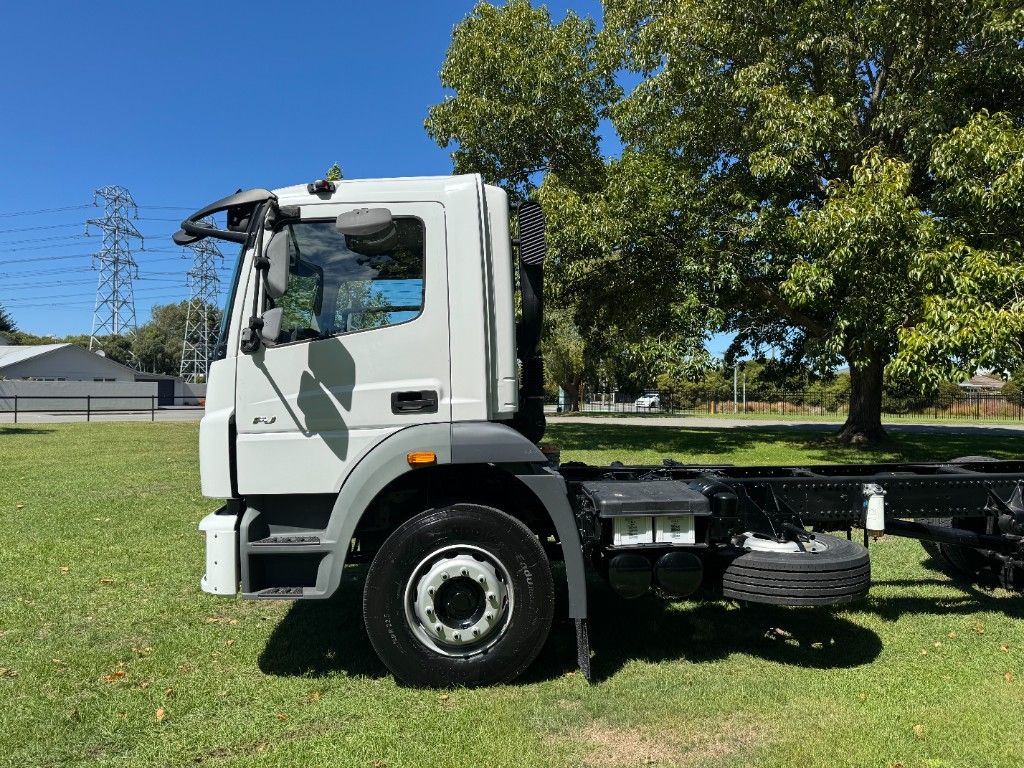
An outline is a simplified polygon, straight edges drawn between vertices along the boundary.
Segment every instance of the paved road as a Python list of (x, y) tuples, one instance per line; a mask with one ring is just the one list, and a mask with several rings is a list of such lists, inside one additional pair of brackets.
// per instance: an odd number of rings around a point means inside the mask
[[(670, 427), (728, 429), (740, 427), (755, 429), (759, 428), (774, 429), (782, 427), (811, 430), (836, 431), (842, 425), (841, 421), (811, 421), (688, 416), (623, 416), (609, 417), (587, 416), (549, 416), (547, 418), (548, 423), (572, 424), (577, 423)], [(971, 433), (989, 435), (1019, 435), (1024, 433), (1024, 423), (1010, 422), (1004, 424), (974, 423), (968, 421), (939, 423), (927, 421), (915, 423), (902, 421), (897, 423), (883, 423), (886, 431), (895, 431), (933, 433)]]
[[(158, 409), (152, 416), (150, 410), (140, 411), (120, 411), (104, 413), (93, 411), (90, 417), (90, 422), (111, 422), (148, 421), (153, 420), (163, 422), (196, 422), (202, 417), (203, 412), (202, 408), (180, 408)], [(85, 412), (19, 412), (17, 423), (22, 424), (55, 423), (73, 423), (86, 421)], [(13, 414), (9, 412), (0, 412), (0, 424), (10, 424), (14, 422)]]
[[(613, 417), (593, 416), (556, 416), (548, 414), (548, 423), (563, 424), (594, 424), (717, 429), (730, 429), (740, 427), (754, 429), (762, 428), (767, 429), (787, 428), (828, 431), (836, 431), (841, 422), (761, 419), (689, 416), (617, 416)], [(924, 421), (917, 423), (900, 422), (884, 424), (886, 430), (925, 433), (954, 433), (988, 435), (1019, 435), (1024, 433), (1024, 423), (1009, 422), (1001, 424), (961, 422), (941, 423)], [(40, 413), (18, 413), (18, 423), (30, 424), (48, 423), (85, 422), (85, 413)], [(155, 421), (168, 422), (197, 422), (203, 414), (202, 408), (180, 408), (158, 409), (155, 414)], [(132, 412), (91, 413), (91, 421), (115, 422), (136, 421), (151, 421), (150, 410)], [(13, 414), (0, 411), (0, 425), (13, 423)]]

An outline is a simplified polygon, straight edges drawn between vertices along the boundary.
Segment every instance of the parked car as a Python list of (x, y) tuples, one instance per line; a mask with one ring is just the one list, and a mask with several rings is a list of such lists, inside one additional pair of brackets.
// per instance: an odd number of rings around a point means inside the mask
[(656, 393), (651, 393), (649, 394), (643, 394), (635, 400), (634, 405), (638, 409), (642, 408), (650, 410), (659, 409), (660, 407), (660, 396)]

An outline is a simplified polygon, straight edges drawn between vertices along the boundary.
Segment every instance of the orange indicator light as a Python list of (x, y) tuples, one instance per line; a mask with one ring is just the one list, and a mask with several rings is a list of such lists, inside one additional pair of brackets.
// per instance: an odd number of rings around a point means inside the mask
[(407, 460), (409, 465), (413, 467), (417, 467), (433, 465), (437, 463), (437, 457), (435, 453), (431, 451), (415, 451), (407, 453)]

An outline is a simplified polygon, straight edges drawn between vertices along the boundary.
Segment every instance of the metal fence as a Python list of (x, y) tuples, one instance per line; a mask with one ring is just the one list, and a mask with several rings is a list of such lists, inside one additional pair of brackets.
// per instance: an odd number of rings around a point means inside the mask
[[(590, 394), (579, 403), (576, 412), (602, 414), (724, 415), (748, 416), (765, 415), (824, 418), (844, 420), (848, 414), (849, 395), (826, 390), (786, 391), (754, 391), (748, 389), (745, 396), (738, 394), (734, 400), (733, 391), (713, 391), (693, 392), (683, 397), (660, 393), (654, 399), (649, 395), (644, 399), (626, 398), (616, 393), (606, 394), (598, 393)], [(932, 400), (918, 400), (883, 396), (882, 408), (883, 416), (888, 419), (985, 420), (1024, 421), (1024, 404), (995, 393), (967, 391), (953, 395), (938, 396)], [(567, 402), (551, 395), (547, 400), (548, 410), (568, 411)]]
[[(93, 395), (69, 396), (41, 395), (0, 395), (0, 414), (13, 414), (13, 423), (18, 423), (19, 415), (34, 413), (53, 415), (80, 415), (90, 422), (93, 416), (120, 414), (149, 414), (151, 421), (155, 421), (157, 411), (172, 408), (198, 410), (204, 406), (204, 399), (194, 396), (176, 396), (172, 397), (157, 395), (113, 395), (109, 396)], [(173, 400), (171, 404), (165, 403), (169, 399)]]

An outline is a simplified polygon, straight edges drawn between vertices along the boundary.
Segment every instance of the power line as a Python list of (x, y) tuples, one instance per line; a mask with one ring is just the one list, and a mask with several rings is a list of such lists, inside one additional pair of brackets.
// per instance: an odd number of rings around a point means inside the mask
[(71, 222), (69, 223), (37, 226), (5, 229), (0, 229), (0, 234), (25, 232), (29, 231), (48, 230), (70, 227), (81, 227), (83, 222)]
[(69, 245), (80, 243), (83, 238), (88, 237), (83, 234), (66, 236), (65, 235), (43, 238), (36, 238), (3, 242), (4, 245), (14, 245), (28, 243), (49, 243), (46, 245), (41, 245), (28, 247), (10, 248), (1, 249), (5, 252), (9, 253), (30, 250), (37, 250), (56, 247), (63, 247), (55, 244), (59, 242), (64, 241)]
[(88, 204), (83, 204), (79, 205), (38, 209), (23, 211), (0, 213), (0, 218), (6, 218), (58, 212), (74, 210), (82, 210), (92, 207)]

